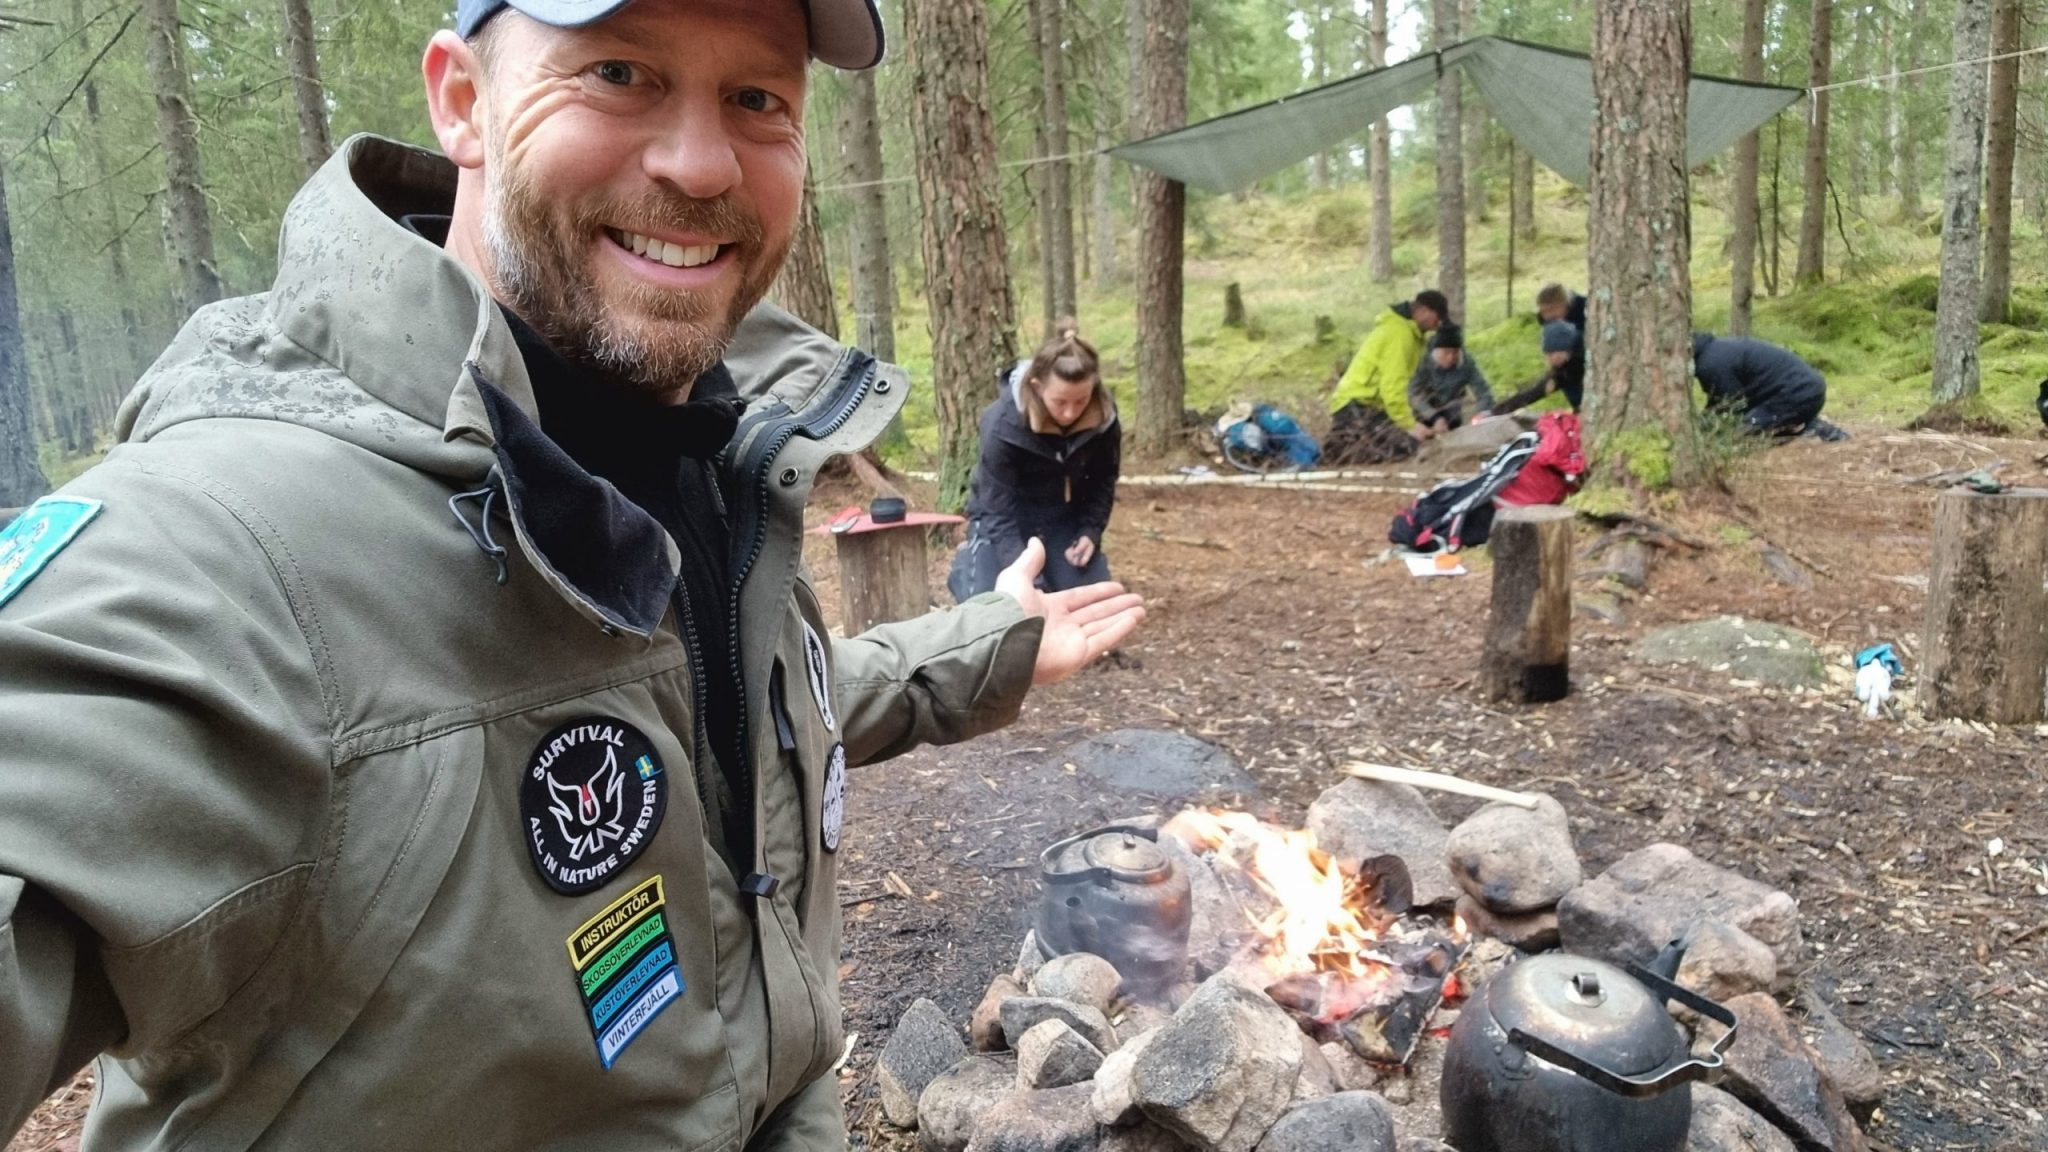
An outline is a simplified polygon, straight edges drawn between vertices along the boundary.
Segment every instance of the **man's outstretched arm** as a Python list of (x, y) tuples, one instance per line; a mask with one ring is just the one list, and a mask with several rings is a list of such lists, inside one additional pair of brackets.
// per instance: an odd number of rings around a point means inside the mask
[(950, 744), (993, 731), (1014, 721), (1031, 686), (1064, 680), (1123, 641), (1144, 618), (1142, 598), (1111, 582), (1047, 595), (1034, 586), (1046, 560), (1043, 543), (1033, 538), (1022, 556), (998, 577), (996, 590), (951, 610), (876, 628), (836, 644), (834, 653), (845, 744), (850, 764), (859, 765), (893, 757), (921, 744)]

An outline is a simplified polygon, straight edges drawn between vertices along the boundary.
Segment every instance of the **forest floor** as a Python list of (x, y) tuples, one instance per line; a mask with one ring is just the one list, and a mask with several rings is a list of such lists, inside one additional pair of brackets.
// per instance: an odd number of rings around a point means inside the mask
[[(964, 1021), (991, 977), (1011, 965), (1035, 900), (1035, 857), (1054, 838), (1153, 807), (1146, 798), (1107, 792), (1067, 766), (1061, 750), (1089, 736), (1134, 726), (1179, 730), (1223, 746), (1259, 781), (1262, 813), (1291, 826), (1350, 757), (1425, 766), (1494, 784), (1552, 792), (1570, 812), (1589, 876), (1639, 846), (1666, 840), (1790, 892), (1800, 903), (1810, 963), (1798, 976), (1874, 1047), (1891, 1087), (1871, 1136), (1876, 1149), (2020, 1151), (2048, 1147), (2048, 1026), (2048, 768), (2048, 730), (1928, 724), (1906, 715), (1866, 722), (1840, 679), (1823, 692), (1793, 692), (1734, 681), (1725, 673), (1638, 664), (1630, 650), (1648, 628), (1732, 613), (1812, 634), (1835, 665), (1869, 642), (1895, 641), (1914, 661), (1925, 602), (1933, 491), (1906, 482), (1945, 469), (2007, 459), (2009, 481), (2047, 484), (2038, 444), (1862, 428), (1842, 446), (1803, 441), (1738, 461), (1729, 493), (1694, 499), (1670, 523), (1711, 546), (1663, 561), (1625, 625), (1575, 622), (1572, 696), (1549, 707), (1518, 709), (1482, 704), (1472, 691), (1489, 588), (1481, 556), (1472, 577), (1419, 581), (1383, 558), (1386, 524), (1406, 495), (1211, 488), (1125, 489), (1106, 545), (1119, 578), (1148, 596), (1151, 618), (1117, 658), (1035, 696), (1013, 728), (960, 747), (923, 750), (856, 772), (842, 860), (847, 1028), (859, 1037), (841, 1077), (856, 1148), (907, 1149), (911, 1142), (882, 1123), (873, 1083), (874, 1058), (909, 1001), (925, 996)], [(42, 1152), (74, 1134), (91, 1091), (83, 1078), (41, 1111), (8, 1152)], [(1808, 591), (1769, 580), (1758, 557), (1766, 539), (1821, 568)], [(811, 565), (829, 613), (839, 600), (830, 541), (815, 539)], [(860, 494), (842, 488), (814, 500), (813, 523)], [(1454, 822), (1470, 805), (1444, 797), (1438, 812)]]

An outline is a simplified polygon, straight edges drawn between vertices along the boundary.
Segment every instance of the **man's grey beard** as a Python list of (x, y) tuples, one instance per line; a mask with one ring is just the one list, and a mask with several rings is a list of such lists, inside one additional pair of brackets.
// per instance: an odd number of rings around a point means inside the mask
[[(550, 211), (530, 182), (507, 170), (501, 157), (485, 171), (486, 196), (481, 231), (495, 294), (565, 358), (595, 367), (620, 380), (665, 400), (686, 388), (720, 360), (737, 324), (768, 292), (788, 250), (767, 252), (760, 222), (730, 199), (695, 200), (653, 192), (631, 203), (612, 201), (588, 205), (569, 218)], [(725, 315), (714, 316), (708, 300), (630, 283), (621, 313), (648, 318), (652, 323), (627, 324), (605, 307), (592, 282), (590, 238), (607, 226), (639, 232), (697, 232), (725, 237), (736, 246), (742, 281)]]

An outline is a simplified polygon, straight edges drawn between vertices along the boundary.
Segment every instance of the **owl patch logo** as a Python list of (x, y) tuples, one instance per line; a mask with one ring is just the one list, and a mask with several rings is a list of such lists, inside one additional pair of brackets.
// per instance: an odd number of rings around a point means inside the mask
[(525, 840), (537, 871), (553, 890), (569, 896), (592, 891), (616, 876), (652, 841), (665, 811), (666, 778), (651, 742), (639, 730), (614, 717), (594, 716), (575, 719), (554, 729), (535, 747), (521, 781), (520, 808)]

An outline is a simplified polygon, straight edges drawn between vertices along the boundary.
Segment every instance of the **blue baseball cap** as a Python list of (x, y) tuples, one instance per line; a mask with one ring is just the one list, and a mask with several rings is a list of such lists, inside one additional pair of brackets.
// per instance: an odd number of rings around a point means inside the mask
[[(856, 71), (875, 67), (883, 57), (885, 42), (883, 23), (875, 0), (802, 0), (808, 16), (810, 54), (815, 59), (841, 69)], [(557, 27), (572, 28), (595, 24), (625, 6), (629, 0), (457, 0), (456, 32), (467, 40), (490, 18), (508, 6), (539, 22)]]

